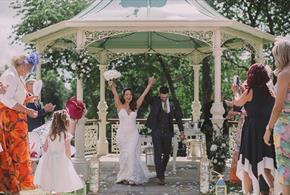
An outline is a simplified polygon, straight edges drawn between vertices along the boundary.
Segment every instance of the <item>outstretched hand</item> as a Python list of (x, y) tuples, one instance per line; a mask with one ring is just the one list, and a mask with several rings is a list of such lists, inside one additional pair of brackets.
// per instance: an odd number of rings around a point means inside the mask
[(239, 92), (239, 86), (235, 84), (234, 83), (231, 87), (231, 89), (234, 94)]
[(108, 83), (109, 88), (110, 87), (114, 86), (114, 84), (113, 80), (109, 80)]
[(271, 144), (271, 138), (272, 134), (271, 136), (271, 131), (266, 129), (263, 137), (264, 143), (269, 146), (271, 146), (272, 142)]
[(51, 112), (55, 109), (55, 105), (51, 104), (53, 103), (49, 103), (45, 105), (44, 108), (45, 112)]
[(33, 118), (37, 118), (38, 116), (38, 111), (36, 111), (32, 109), (27, 109), (26, 113), (29, 117)]
[(148, 85), (153, 86), (155, 84), (156, 80), (154, 77), (149, 77), (148, 80)]

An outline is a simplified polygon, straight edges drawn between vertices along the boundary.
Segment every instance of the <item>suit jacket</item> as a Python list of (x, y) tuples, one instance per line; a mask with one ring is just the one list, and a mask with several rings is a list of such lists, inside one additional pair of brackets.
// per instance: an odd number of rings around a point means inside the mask
[[(153, 133), (158, 127), (158, 115), (163, 111), (162, 104), (161, 100), (159, 96), (149, 97), (151, 96), (146, 96), (145, 100), (150, 106), (150, 112), (146, 122), (145, 126), (151, 129)], [(173, 137), (174, 133), (174, 123), (173, 119), (175, 118), (179, 129), (180, 131), (184, 131), (182, 120), (182, 113), (178, 112), (175, 107), (173, 102), (169, 100), (170, 107), (169, 118), (169, 125), (170, 129), (169, 130), (172, 134)]]
[(45, 110), (42, 108), (41, 104), (37, 104), (37, 105), (34, 103), (29, 103), (28, 102), (27, 107), (36, 111), (38, 111), (38, 115), (37, 118), (32, 118), (28, 116), (27, 117), (28, 127), (28, 131), (30, 132), (34, 129), (44, 124), (45, 122), (45, 118), (44, 118), (46, 114)]

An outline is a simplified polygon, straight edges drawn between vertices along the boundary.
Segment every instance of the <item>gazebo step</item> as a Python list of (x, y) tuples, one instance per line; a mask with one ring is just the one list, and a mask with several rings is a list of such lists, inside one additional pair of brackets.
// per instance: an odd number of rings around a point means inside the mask
[[(40, 189), (35, 189), (37, 190), (32, 190), (22, 191), (21, 190), (20, 195), (51, 195), (51, 193), (49, 192), (44, 191)], [(85, 194), (85, 190), (83, 189), (81, 189), (76, 191), (68, 193), (63, 193), (63, 195), (83, 195)]]
[(40, 189), (35, 189), (37, 190), (32, 190), (22, 191), (21, 190), (20, 195), (50, 195), (50, 192), (47, 192)]

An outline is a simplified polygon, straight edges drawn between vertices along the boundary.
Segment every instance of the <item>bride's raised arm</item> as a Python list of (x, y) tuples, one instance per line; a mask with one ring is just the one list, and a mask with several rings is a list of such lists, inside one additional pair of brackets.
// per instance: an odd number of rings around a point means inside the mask
[(137, 103), (137, 108), (138, 110), (141, 106), (143, 102), (145, 97), (148, 93), (153, 85), (154, 85), (155, 81), (154, 77), (149, 77), (147, 86), (140, 97), (138, 98)]
[(112, 93), (113, 93), (115, 105), (116, 109), (119, 111), (121, 104), (122, 104), (120, 100), (119, 96), (117, 92), (115, 83), (112, 81), (108, 81), (108, 84), (111, 88)]

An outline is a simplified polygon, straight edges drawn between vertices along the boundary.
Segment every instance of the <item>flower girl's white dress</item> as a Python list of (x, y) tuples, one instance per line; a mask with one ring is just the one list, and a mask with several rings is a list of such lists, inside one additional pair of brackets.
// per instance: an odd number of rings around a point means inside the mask
[[(65, 151), (65, 141), (64, 136), (65, 135), (61, 134), (61, 140), (58, 135), (53, 142), (48, 136), (48, 150), (44, 153), (39, 162), (35, 172), (34, 183), (39, 186), (43, 189), (48, 191), (61, 192), (69, 192), (77, 190), (83, 188), (83, 183), (82, 181), (76, 172), (74, 168), (71, 160), (66, 156)], [(66, 132), (66, 139), (71, 139), (72, 135)]]

